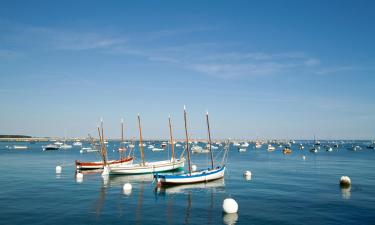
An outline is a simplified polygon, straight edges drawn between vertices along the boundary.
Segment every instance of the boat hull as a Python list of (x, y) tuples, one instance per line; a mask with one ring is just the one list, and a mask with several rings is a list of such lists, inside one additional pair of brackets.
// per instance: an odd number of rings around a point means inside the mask
[(168, 160), (164, 161), (161, 161), (145, 163), (145, 165), (138, 164), (128, 165), (118, 164), (109, 166), (109, 174), (116, 175), (125, 175), (140, 174), (153, 173), (171, 171), (181, 169), (184, 167), (184, 160), (176, 160), (174, 161)]
[(52, 151), (59, 150), (60, 147), (55, 145), (46, 145), (48, 146), (43, 146), (43, 151)]
[[(99, 169), (103, 169), (104, 165), (102, 161), (92, 162), (83, 162), (76, 160), (75, 162), (77, 171), (78, 170), (90, 170)], [(132, 164), (133, 160), (133, 157), (130, 157), (126, 158), (118, 160), (112, 160), (107, 163), (110, 165), (115, 165), (117, 164), (128, 165)]]
[(13, 146), (14, 149), (19, 150), (25, 150), (29, 148), (26, 146)]
[(205, 170), (191, 173), (191, 174), (187, 173), (179, 175), (154, 175), (158, 182), (158, 185), (174, 185), (191, 184), (196, 183), (207, 182), (219, 179), (224, 177), (225, 173), (225, 166), (223, 167), (216, 168), (212, 170)]

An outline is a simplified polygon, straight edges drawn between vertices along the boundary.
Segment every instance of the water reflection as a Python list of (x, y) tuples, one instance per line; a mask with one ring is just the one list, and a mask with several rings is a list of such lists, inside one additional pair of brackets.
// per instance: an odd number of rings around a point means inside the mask
[(351, 197), (351, 186), (347, 187), (341, 187), (342, 198), (345, 199), (350, 199)]
[(231, 225), (236, 223), (238, 219), (238, 213), (228, 213), (230, 214), (224, 213), (223, 216), (223, 220), (224, 224)]
[[(155, 194), (156, 198), (160, 197), (168, 197), (167, 204), (168, 204), (166, 214), (167, 212), (167, 224), (173, 224), (173, 207), (174, 199), (182, 195), (186, 195), (186, 204), (184, 212), (184, 217), (183, 224), (190, 224), (193, 212), (193, 199), (194, 193), (202, 192), (206, 192), (210, 194), (209, 201), (209, 205), (207, 210), (205, 210), (207, 213), (205, 217), (207, 220), (204, 224), (217, 224), (214, 220), (215, 214), (215, 195), (218, 193), (224, 193), (225, 189), (224, 190), (225, 184), (224, 179), (220, 179), (215, 181), (206, 183), (188, 184), (184, 185), (172, 186), (167, 186), (157, 187), (155, 190)], [(199, 202), (198, 205), (202, 205), (202, 202)], [(199, 201), (203, 201), (200, 198)], [(202, 211), (198, 212), (202, 214)]]
[[(98, 198), (94, 205), (95, 211), (97, 218), (100, 217), (105, 201), (107, 193), (109, 189), (114, 187), (118, 188), (122, 190), (122, 186), (126, 183), (136, 184), (139, 189), (137, 200), (137, 205), (135, 213), (136, 224), (140, 224), (142, 220), (142, 212), (143, 194), (145, 186), (150, 184), (153, 180), (153, 174), (146, 174), (144, 175), (140, 175), (118, 176), (102, 176), (102, 185), (101, 185)], [(119, 203), (119, 215), (121, 216), (123, 211), (122, 206), (123, 202), (121, 200)], [(94, 171), (91, 171), (87, 174), (98, 173)], [(125, 193), (129, 197), (131, 190), (130, 193)]]
[(184, 185), (170, 186), (164, 186), (158, 187), (157, 186), (156, 191), (159, 195), (172, 194), (178, 194), (189, 193), (192, 191), (208, 191), (208, 190), (216, 192), (224, 192), (225, 182), (223, 178), (211, 182), (205, 183), (188, 184)]

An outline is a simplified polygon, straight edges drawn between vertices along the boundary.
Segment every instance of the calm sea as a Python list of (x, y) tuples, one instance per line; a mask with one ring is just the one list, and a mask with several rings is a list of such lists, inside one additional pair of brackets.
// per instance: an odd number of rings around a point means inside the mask
[[(358, 143), (364, 148), (356, 152), (347, 150), (349, 144), (341, 145), (339, 149), (329, 152), (322, 149), (316, 154), (309, 153), (307, 145), (305, 150), (298, 150), (297, 145), (292, 146), (293, 154), (284, 156), (280, 148), (268, 153), (265, 145), (260, 149), (254, 149), (252, 144), (245, 153), (240, 153), (232, 146), (230, 150), (225, 179), (206, 184), (187, 186), (181, 186), (165, 189), (156, 189), (151, 176), (116, 176), (104, 181), (98, 173), (85, 174), (82, 183), (75, 180), (75, 169), (73, 164), (75, 160), (93, 160), (98, 158), (95, 153), (80, 154), (78, 147), (66, 150), (43, 152), (42, 147), (45, 143), (28, 144), (29, 150), (16, 150), (6, 148), (16, 143), (0, 142), (0, 224), (22, 225), (29, 224), (182, 224), (307, 224), (375, 224), (375, 150), (366, 149), (366, 142)], [(239, 204), (239, 214), (227, 215), (222, 213), (222, 201), (228, 197), (234, 198)], [(192, 155), (194, 164), (201, 168), (208, 167), (208, 154)], [(146, 160), (168, 159), (168, 152), (152, 152), (146, 148)], [(350, 176), (353, 185), (348, 189), (340, 189), (339, 180), (342, 175)], [(122, 190), (122, 185), (128, 181), (134, 186), (130, 195), (125, 195)], [(110, 142), (108, 147), (111, 159), (117, 157), (117, 153), (112, 151), (118, 148), (118, 143)], [(245, 170), (252, 171), (252, 180), (246, 180), (242, 175)], [(63, 165), (62, 175), (55, 175), (56, 165)], [(306, 159), (301, 159), (304, 154)]]

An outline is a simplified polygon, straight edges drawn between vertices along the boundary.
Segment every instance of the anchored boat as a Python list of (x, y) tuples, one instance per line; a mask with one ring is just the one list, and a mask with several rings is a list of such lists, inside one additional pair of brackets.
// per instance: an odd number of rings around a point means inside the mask
[(224, 149), (223, 159), (221, 165), (214, 167), (213, 152), (212, 153), (211, 143), (210, 128), (209, 124), (208, 113), (206, 113), (206, 117), (208, 133), (209, 143), (208, 141), (211, 158), (211, 168), (199, 171), (192, 172), (191, 167), (191, 163), (188, 137), (186, 117), (186, 110), (184, 106), (184, 120), (185, 124), (186, 144), (186, 150), (188, 161), (189, 168), (188, 172), (182, 174), (172, 175), (163, 175), (155, 174), (154, 176), (157, 181), (158, 186), (173, 185), (190, 184), (194, 183), (207, 182), (219, 179), (224, 177), (226, 168), (224, 163), (229, 145), (228, 141), (226, 145)]
[(43, 147), (43, 151), (60, 150), (59, 149), (60, 147), (56, 145), (48, 144), (50, 145), (44, 146)]
[[(115, 165), (119, 164), (124, 165), (128, 165), (133, 163), (133, 157), (130, 156), (130, 153), (128, 156), (124, 156), (123, 153), (125, 150), (124, 146), (120, 147), (123, 150), (118, 152), (120, 152), (120, 158), (117, 160), (107, 160), (106, 157), (106, 150), (104, 145), (102, 144), (100, 153), (103, 160), (102, 161), (86, 162), (82, 162), (77, 160), (75, 161), (76, 169), (79, 170), (86, 170), (103, 169), (105, 165)], [(98, 130), (100, 138), (100, 143), (104, 143), (102, 136), (103, 136), (103, 124), (101, 121), (102, 133), (100, 136), (100, 131), (98, 127)], [(124, 140), (123, 133), (123, 120), (121, 120), (121, 131), (122, 139), (121, 143), (123, 143), (123, 138)], [(89, 136), (93, 146), (95, 146), (93, 139)]]
[[(140, 117), (138, 113), (138, 122), (140, 138), (139, 149), (140, 147), (142, 162), (135, 164), (122, 164), (124, 163), (108, 165), (108, 174), (115, 174), (119, 175), (121, 174), (125, 175), (138, 174), (150, 173), (161, 172), (171, 171), (180, 169), (184, 167), (184, 158), (181, 156), (179, 160), (174, 157), (174, 145), (172, 144), (172, 158), (169, 160), (150, 162), (145, 162), (144, 155), (144, 145), (142, 139), (142, 131)], [(171, 120), (169, 116), (169, 125), (171, 136), (171, 144), (173, 142), (172, 137), (172, 133)]]

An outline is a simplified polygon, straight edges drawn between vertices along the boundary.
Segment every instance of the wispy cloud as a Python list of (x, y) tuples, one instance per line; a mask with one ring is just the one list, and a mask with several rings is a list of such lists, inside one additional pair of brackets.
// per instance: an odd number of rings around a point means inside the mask
[(135, 50), (128, 47), (120, 49), (114, 49), (112, 53), (135, 55), (144, 57), (151, 61), (155, 61), (163, 63), (169, 63), (204, 74), (225, 79), (231, 79), (242, 78), (252, 76), (258, 76), (278, 74), (293, 69), (310, 69), (320, 65), (320, 60), (301, 52), (268, 53), (258, 52), (235, 51), (227, 52), (218, 49), (216, 44), (212, 43), (205, 43), (202, 45), (199, 44), (184, 46), (167, 47), (154, 49), (143, 49), (139, 48)]
[[(18, 26), (8, 33), (10, 39), (26, 45), (50, 51), (58, 51), (62, 50), (71, 51), (84, 51), (95, 50), (99, 53), (104, 54), (117, 54), (140, 57), (147, 61), (163, 63), (172, 65), (198, 73), (224, 79), (236, 79), (256, 76), (277, 75), (289, 72), (299, 73), (301, 71), (306, 71), (312, 74), (324, 74), (337, 73), (345, 71), (361, 70), (363, 68), (352, 66), (342, 66), (330, 67), (323, 64), (320, 59), (305, 52), (298, 51), (282, 52), (260, 52), (248, 50), (242, 46), (232, 46), (229, 48), (224, 48), (228, 43), (204, 42), (205, 43), (174, 44), (166, 43), (165, 39), (182, 35), (202, 32), (203, 33), (217, 28), (204, 27), (198, 28), (186, 28), (167, 30), (163, 30), (150, 32), (146, 35), (142, 34), (128, 36), (120, 33), (108, 32), (68, 30), (69, 29), (41, 27), (26, 27)], [(23, 55), (16, 52), (4, 50), (0, 50), (0, 58), (15, 58)], [(154, 45), (160, 47), (149, 47)]]
[(320, 69), (316, 71), (316, 74), (324, 75), (327, 74), (343, 72), (357, 70), (362, 70), (366, 68), (354, 66), (331, 66), (333, 67), (320, 68)]
[(67, 30), (35, 27), (25, 30), (34, 40), (39, 39), (45, 43), (40, 43), (49, 47), (49, 48), (63, 50), (81, 50), (104, 49), (113, 48), (113, 47), (126, 44), (127, 40), (123, 37), (119, 37), (103, 33), (90, 32), (86, 32)]
[(13, 59), (17, 59), (26, 57), (26, 55), (24, 53), (17, 51), (12, 50), (0, 49), (0, 59), (9, 60)]

